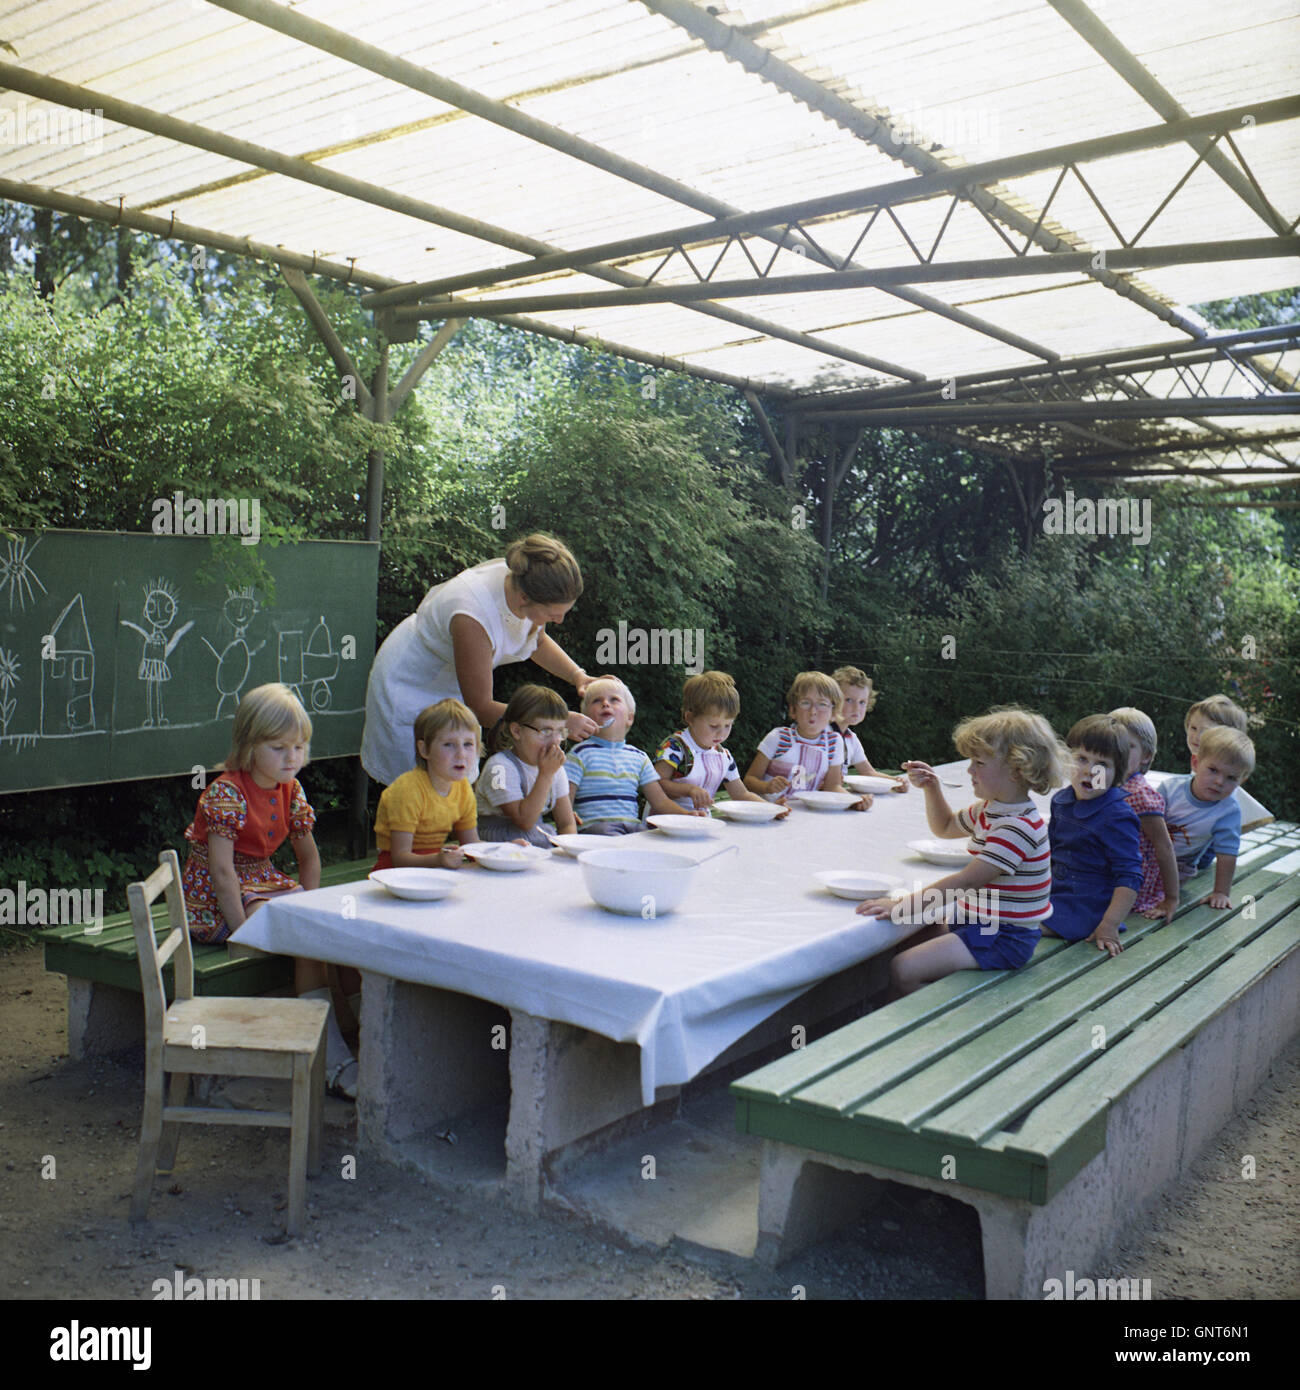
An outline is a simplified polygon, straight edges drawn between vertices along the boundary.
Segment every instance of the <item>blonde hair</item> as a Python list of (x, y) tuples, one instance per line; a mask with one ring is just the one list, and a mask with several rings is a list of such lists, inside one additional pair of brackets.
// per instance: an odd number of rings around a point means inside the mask
[(512, 723), (523, 724), (542, 718), (566, 720), (569, 712), (564, 699), (551, 688), (531, 683), (520, 686), (513, 694), (500, 721), (489, 737), (490, 751), (495, 752), (514, 747), (514, 742), (508, 728)]
[(419, 743), (431, 744), (446, 729), (465, 729), (475, 735), (478, 752), (482, 753), (482, 741), (479, 721), (472, 711), (462, 702), (453, 698), (447, 698), (423, 709), (416, 717), (414, 723), (414, 749), (417, 766), (421, 761)]
[(1241, 771), (1240, 780), (1244, 782), (1254, 770), (1256, 759), (1254, 744), (1245, 733), (1235, 728), (1224, 725), (1216, 725), (1201, 735), (1197, 756), (1198, 768), (1209, 757), (1230, 763)]
[(597, 687), (606, 686), (614, 686), (621, 692), (630, 715), (634, 716), (636, 707), (635, 700), (630, 690), (624, 682), (617, 677), (603, 676), (593, 680), (587, 685), (582, 698), (581, 710), (585, 714), (589, 704)]
[(739, 712), (740, 696), (731, 675), (717, 671), (706, 671), (686, 679), (682, 693), (684, 719), (691, 715), (702, 716), (715, 711), (725, 718), (734, 719)]
[(510, 543), (504, 553), (509, 570), (525, 600), (533, 604), (548, 605), (573, 603), (582, 593), (584, 586), (577, 560), (562, 542), (544, 533), (534, 533)]
[(834, 672), (832, 678), (840, 686), (842, 691), (851, 688), (865, 688), (867, 695), (866, 711), (870, 712), (875, 706), (877, 695), (872, 678), (859, 668), (851, 666), (842, 666)]
[(787, 692), (786, 699), (787, 706), (793, 708), (798, 699), (806, 695), (822, 695), (831, 702), (833, 716), (838, 714), (843, 705), (843, 693), (836, 681), (831, 676), (819, 671), (803, 671), (795, 676)]
[(1153, 720), (1143, 711), (1134, 707), (1120, 707), (1109, 712), (1111, 717), (1119, 721), (1139, 744), (1141, 751), (1141, 759), (1137, 770), (1143, 774), (1151, 767), (1157, 748), (1157, 732)]
[(1248, 727), (1248, 720), (1246, 712), (1225, 694), (1215, 694), (1191, 705), (1185, 716), (1185, 729), (1189, 729), (1192, 719), (1198, 716), (1215, 725), (1224, 726), (1245, 733)]
[(1005, 763), (1012, 773), (1029, 788), (1042, 794), (1065, 781), (1066, 756), (1064, 748), (1049, 724), (1041, 715), (1014, 706), (993, 709), (985, 715), (966, 719), (955, 727), (952, 738), (958, 752), (965, 757), (995, 758)]
[(252, 765), (254, 749), (257, 745), (278, 738), (291, 731), (308, 745), (304, 767), (310, 755), (310, 744), (313, 728), (311, 720), (298, 697), (283, 683), (270, 683), (254, 688), (243, 695), (236, 711), (232, 730), (230, 751), (225, 763), (227, 769), (249, 770)]

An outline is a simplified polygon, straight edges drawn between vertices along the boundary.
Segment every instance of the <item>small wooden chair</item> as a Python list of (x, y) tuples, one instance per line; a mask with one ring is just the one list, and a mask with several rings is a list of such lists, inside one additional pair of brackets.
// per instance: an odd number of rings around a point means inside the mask
[[(146, 1072), (141, 1144), (130, 1213), (132, 1222), (146, 1219), (155, 1170), (170, 1172), (174, 1164), (181, 1123), (210, 1123), (285, 1127), (291, 1131), (287, 1235), (300, 1235), (305, 1219), (305, 1176), (319, 1173), (325, 1065), (325, 1031), (330, 1006), (323, 1001), (232, 997), (195, 998), (193, 958), (181, 886), (180, 865), (174, 850), (160, 852), (160, 867), (145, 880), (127, 886), (142, 983), (146, 1022)], [(291, 1078), (292, 1108), (286, 1111), (224, 1109), (188, 1105), (192, 1074)], [(150, 905), (165, 892), (170, 930), (160, 947), (156, 940)], [(163, 988), (162, 968), (174, 955), (175, 999), (169, 1008)], [(164, 1072), (172, 1077), (164, 1103)]]

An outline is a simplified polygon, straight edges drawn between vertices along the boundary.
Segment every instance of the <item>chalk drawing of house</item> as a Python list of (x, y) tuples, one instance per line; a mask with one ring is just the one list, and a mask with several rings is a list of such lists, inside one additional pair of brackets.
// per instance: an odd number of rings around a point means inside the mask
[(78, 593), (62, 611), (42, 645), (41, 733), (48, 736), (89, 731), (94, 728), (93, 694), (94, 680), (94, 653), (84, 612), (82, 596)]

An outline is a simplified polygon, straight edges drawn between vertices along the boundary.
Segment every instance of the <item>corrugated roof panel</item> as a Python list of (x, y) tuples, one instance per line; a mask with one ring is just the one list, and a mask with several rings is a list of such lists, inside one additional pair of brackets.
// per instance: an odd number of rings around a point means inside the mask
[[(568, 249), (702, 220), (699, 196), (656, 193), (210, 4), (167, 0), (0, 0), (0, 35), (19, 49), (19, 64), (292, 155), (312, 154), (324, 167), (494, 225), (507, 241)], [(765, 81), (709, 49), (648, 7), (619, 0), (490, 0), (475, 7), (396, 0), (308, 0), (294, 9), (687, 185), (695, 193), (744, 210), (910, 177), (893, 144), (881, 150), (782, 92), (779, 62), (769, 63)], [(862, 108), (885, 108), (942, 163), (978, 160), (1158, 123), (1158, 114), (1043, 0), (914, 4), (914, 0), (757, 0), (721, 18), (801, 70), (825, 69)], [(242, 162), (104, 122), (99, 145), (31, 139), (31, 120), (50, 122), (54, 108), (12, 91), (0, 94), (0, 139), (21, 112), (30, 136), (2, 150), (3, 175), (133, 207), (343, 260), (373, 274), (426, 279), (519, 260), (522, 252), (280, 176), (254, 173)], [(1262, 0), (1241, 14), (1215, 0), (1094, 0), (1097, 14), (1191, 113), (1282, 94), (1294, 87), (1297, 18), (1294, 0)], [(726, 301), (726, 310), (938, 377), (1037, 361), (996, 338), (925, 313), (884, 291), (836, 289)], [(1146, 308), (1088, 278), (1053, 275), (920, 284), (919, 292), (1064, 356), (1168, 339), (1174, 330)], [(546, 318), (651, 351), (692, 358), (743, 376), (814, 384), (879, 380), (867, 370), (690, 308), (665, 304), (553, 313)], [(1203, 165), (1142, 238), (1142, 245), (1262, 236), (1265, 222)], [(1083, 166), (1125, 236), (1131, 236), (1195, 158), (1186, 144)], [(1143, 270), (1124, 278), (1144, 294), (1179, 304), (1297, 283), (1300, 265), (1294, 258)], [(897, 214), (923, 257), (949, 217), (937, 261), (1002, 258), (1006, 244), (974, 209), (942, 196)], [(1242, 132), (1241, 150), (1287, 222), (1300, 210), (1300, 121)], [(851, 216), (809, 228), (825, 249), (867, 267), (909, 264), (916, 254), (884, 216), (854, 251), (864, 219)], [(1042, 224), (1074, 245), (1114, 246), (1114, 236), (1083, 190), (1067, 181)], [(1054, 171), (1017, 180), (998, 194), (1036, 220), (1056, 178)], [(596, 275), (574, 274), (492, 290), (493, 296), (610, 287)], [(753, 267), (733, 245), (717, 276), (748, 280)], [(816, 273), (815, 262), (783, 251), (776, 273)], [(659, 274), (665, 284), (695, 279), (682, 262)], [(624, 268), (648, 275), (659, 258), (650, 255)], [(715, 261), (718, 247), (694, 255), (702, 269)], [(766, 265), (768, 242), (750, 246)]]

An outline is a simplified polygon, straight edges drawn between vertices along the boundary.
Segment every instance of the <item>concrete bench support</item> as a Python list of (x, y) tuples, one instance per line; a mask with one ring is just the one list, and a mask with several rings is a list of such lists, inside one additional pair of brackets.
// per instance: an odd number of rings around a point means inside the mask
[[(859, 1216), (879, 1196), (879, 1182), (887, 1180), (953, 1197), (973, 1207), (980, 1216), (987, 1298), (1043, 1299), (1047, 1281), (1107, 1277), (1137, 1277), (1139, 1272), (1100, 1268), (1117, 1236), (1167, 1184), (1186, 1174), (1208, 1142), (1261, 1085), (1273, 1061), (1300, 1029), (1300, 952), (1293, 952), (1201, 1028), (1190, 1043), (1170, 1054), (1109, 1108), (1105, 1147), (1044, 1206), (967, 1186), (768, 1140), (764, 1144), (760, 1182), (758, 1258), (771, 1268)], [(1155, 1300), (1166, 1295), (1153, 1287)]]
[(68, 1050), (71, 1060), (80, 1061), (92, 1056), (120, 1052), (143, 1042), (145, 1034), (143, 998), (139, 992), (70, 976), (68, 980)]

